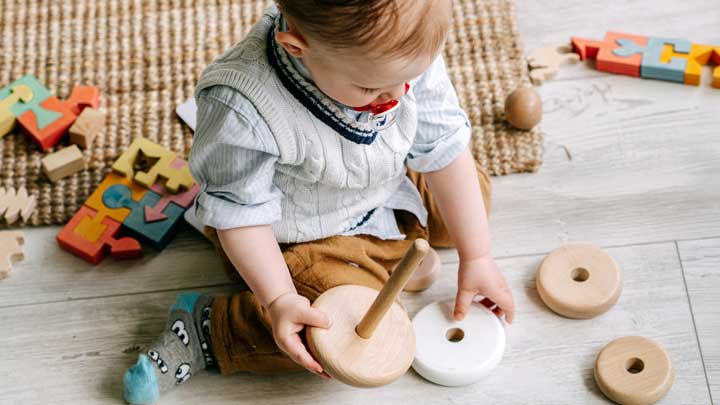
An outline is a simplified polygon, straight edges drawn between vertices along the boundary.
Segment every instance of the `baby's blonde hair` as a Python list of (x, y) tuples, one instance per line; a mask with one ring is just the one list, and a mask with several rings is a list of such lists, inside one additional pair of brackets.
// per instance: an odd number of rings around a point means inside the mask
[(368, 52), (379, 56), (396, 57), (422, 55), (435, 55), (443, 45), (450, 23), (450, 12), (437, 6), (443, 3), (447, 4), (448, 0), (276, 0), (284, 16), (301, 34), (329, 46), (340, 49), (363, 48)]

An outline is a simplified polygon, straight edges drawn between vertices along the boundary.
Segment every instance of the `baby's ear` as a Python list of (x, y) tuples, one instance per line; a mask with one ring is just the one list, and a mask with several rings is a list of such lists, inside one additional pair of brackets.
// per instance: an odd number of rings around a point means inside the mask
[(308, 46), (307, 42), (300, 35), (290, 31), (285, 32), (276, 32), (275, 37), (276, 41), (290, 54), (295, 57), (303, 57), (306, 50), (307, 50)]

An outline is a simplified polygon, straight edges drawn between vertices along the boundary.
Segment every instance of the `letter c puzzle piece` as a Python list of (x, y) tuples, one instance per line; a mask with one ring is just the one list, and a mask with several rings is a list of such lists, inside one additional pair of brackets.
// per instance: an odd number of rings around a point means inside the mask
[(88, 236), (85, 232), (96, 220), (97, 212), (84, 205), (63, 228), (57, 236), (57, 240), (61, 247), (93, 264), (99, 264), (108, 252), (117, 260), (140, 257), (142, 253), (141, 247), (137, 240), (130, 238), (115, 239), (120, 227), (120, 223), (108, 217), (102, 218), (95, 235)]
[(170, 241), (185, 209), (175, 204), (168, 204), (162, 212), (166, 219), (150, 222), (145, 222), (145, 207), (156, 206), (161, 199), (160, 195), (152, 191), (148, 191), (139, 203), (131, 198), (130, 191), (126, 185), (116, 184), (107, 189), (103, 195), (103, 201), (106, 206), (112, 208), (118, 208), (123, 207), (128, 208), (132, 211), (123, 222), (123, 227), (132, 234), (146, 241), (154, 247), (159, 250), (163, 249)]
[[(156, 182), (158, 177), (165, 179), (165, 187), (172, 193), (177, 193), (180, 187), (187, 190), (191, 188), (195, 182), (187, 166), (183, 166), (179, 168), (173, 166), (176, 158), (176, 154), (169, 150), (144, 138), (137, 138), (113, 165), (113, 170), (122, 175), (133, 179), (149, 189)], [(153, 164), (146, 172), (135, 168), (136, 163), (141, 160), (147, 160)]]

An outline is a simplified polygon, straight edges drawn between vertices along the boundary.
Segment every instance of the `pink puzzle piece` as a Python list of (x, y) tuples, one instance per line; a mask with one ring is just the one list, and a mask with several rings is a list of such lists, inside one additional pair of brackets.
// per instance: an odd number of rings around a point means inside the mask
[[(167, 219), (167, 216), (163, 212), (170, 203), (174, 203), (183, 208), (188, 208), (192, 203), (199, 191), (199, 187), (196, 182), (189, 190), (175, 194), (169, 193), (161, 183), (157, 182), (149, 189), (161, 195), (161, 199), (153, 207), (145, 206), (145, 221), (149, 223)], [(177, 169), (187, 166), (187, 162), (177, 157), (171, 164), (171, 167)]]

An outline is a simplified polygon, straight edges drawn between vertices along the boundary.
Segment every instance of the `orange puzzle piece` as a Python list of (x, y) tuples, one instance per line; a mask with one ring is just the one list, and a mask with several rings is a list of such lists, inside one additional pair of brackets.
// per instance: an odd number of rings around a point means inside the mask
[(121, 223), (108, 217), (102, 218), (99, 224), (95, 225), (97, 218), (101, 216), (95, 211), (84, 205), (63, 228), (57, 236), (57, 240), (61, 247), (84, 259), (93, 264), (98, 264), (109, 252), (116, 260), (141, 257), (143, 251), (138, 241), (129, 237), (116, 239), (116, 235), (119, 231)]
[(613, 51), (621, 46), (617, 42), (618, 39), (628, 39), (634, 41), (639, 47), (646, 46), (649, 37), (616, 32), (607, 32), (603, 41), (598, 41), (575, 37), (571, 38), (573, 51), (579, 54), (581, 60), (590, 59), (596, 59), (596, 66), (597, 70), (636, 77), (640, 77), (640, 68), (643, 54), (639, 53), (629, 56), (619, 56), (614, 54)]
[(64, 136), (75, 121), (77, 117), (71, 110), (67, 108), (66, 104), (52, 95), (51, 97), (41, 102), (40, 106), (46, 110), (60, 113), (61, 117), (57, 119), (42, 129), (38, 128), (36, 113), (31, 110), (24, 113), (17, 118), (18, 123), (22, 126), (26, 133), (40, 146), (43, 151), (46, 151), (54, 146)]
[(90, 107), (96, 109), (99, 107), (100, 101), (100, 92), (98, 88), (94, 86), (75, 86), (73, 89), (71, 94), (65, 102), (66, 106), (78, 117), (86, 107)]
[[(187, 165), (179, 167), (174, 164), (176, 157), (175, 153), (145, 138), (136, 138), (130, 146), (118, 159), (112, 166), (113, 170), (122, 175), (132, 179), (148, 188), (152, 187), (156, 182), (157, 178), (160, 177), (166, 180), (164, 185), (166, 189), (172, 193), (177, 193), (181, 187), (188, 191), (195, 183), (193, 178)], [(144, 159), (152, 162), (152, 165), (147, 172), (135, 170), (135, 164), (138, 159)]]

